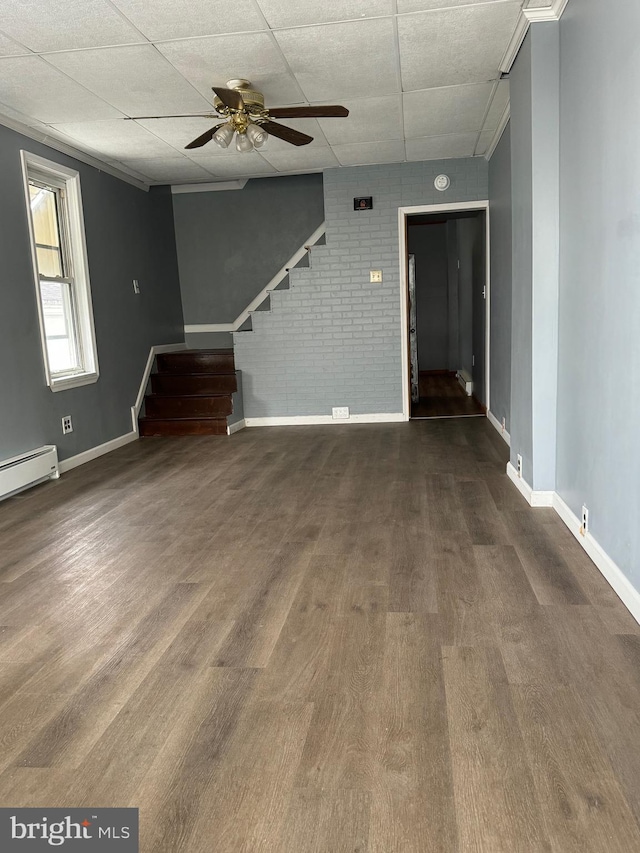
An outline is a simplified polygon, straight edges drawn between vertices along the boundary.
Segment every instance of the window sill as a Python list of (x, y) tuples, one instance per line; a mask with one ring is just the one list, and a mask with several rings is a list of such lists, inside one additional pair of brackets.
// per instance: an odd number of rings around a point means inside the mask
[(99, 377), (97, 372), (85, 373), (64, 377), (56, 379), (52, 378), (49, 383), (50, 388), (52, 392), (56, 392), (96, 383)]

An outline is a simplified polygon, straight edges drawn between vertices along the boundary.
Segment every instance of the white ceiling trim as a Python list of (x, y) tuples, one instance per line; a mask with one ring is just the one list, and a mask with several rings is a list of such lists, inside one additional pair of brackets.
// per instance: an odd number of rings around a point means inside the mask
[(95, 157), (56, 138), (0, 113), (0, 124), (46, 146), (111, 175), (132, 185), (137, 188), (145, 191), (149, 191), (149, 185), (127, 173)]
[(545, 21), (555, 21), (560, 20), (569, 0), (553, 0), (552, 5), (548, 7), (532, 8), (527, 8), (523, 9), (523, 14), (530, 22)]
[(555, 0), (551, 6), (539, 8), (524, 8), (521, 13), (515, 30), (500, 66), (501, 73), (509, 73), (531, 24), (536, 22), (547, 21), (559, 21), (568, 3), (568, 0)]
[(484, 156), (487, 161), (489, 161), (498, 145), (509, 121), (510, 117), (510, 102), (508, 102), (499, 124)]
[(177, 194), (217, 191), (240, 190), (244, 188), (249, 178), (236, 180), (193, 184), (177, 184), (171, 185), (171, 194)]

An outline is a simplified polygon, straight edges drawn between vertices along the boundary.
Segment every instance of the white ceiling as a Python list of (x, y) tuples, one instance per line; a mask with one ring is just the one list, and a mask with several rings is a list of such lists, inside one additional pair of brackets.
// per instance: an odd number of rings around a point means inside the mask
[[(483, 155), (490, 144), (508, 103), (508, 82), (499, 80), (499, 67), (517, 27), (522, 7), (551, 6), (552, 0), (138, 0), (3, 0), (0, 22), (0, 113), (83, 151), (149, 184), (201, 182), (286, 173), (310, 172), (336, 166)], [(211, 108), (211, 86), (244, 76), (264, 92), (267, 106), (338, 103), (350, 108), (349, 118), (282, 120), (288, 125), (314, 136), (314, 143), (299, 149), (272, 137), (261, 153), (240, 154), (211, 145), (186, 152), (183, 147), (213, 124), (208, 118), (125, 120), (131, 116), (204, 113)]]

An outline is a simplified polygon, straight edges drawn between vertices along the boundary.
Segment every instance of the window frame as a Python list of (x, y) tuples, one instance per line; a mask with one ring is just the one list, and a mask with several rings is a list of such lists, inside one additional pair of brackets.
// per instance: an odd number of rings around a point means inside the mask
[[(47, 384), (53, 392), (95, 383), (99, 377), (99, 372), (84, 223), (79, 172), (21, 149), (21, 159), (32, 262), (45, 375)], [(40, 283), (44, 280), (69, 282), (70, 297), (74, 305), (74, 319), (77, 352), (81, 370), (54, 373), (50, 367)], [(39, 270), (29, 187), (29, 180), (45, 183), (64, 191), (63, 211), (57, 210), (61, 245), (61, 257), (67, 256), (70, 275), (61, 278), (41, 276)]]

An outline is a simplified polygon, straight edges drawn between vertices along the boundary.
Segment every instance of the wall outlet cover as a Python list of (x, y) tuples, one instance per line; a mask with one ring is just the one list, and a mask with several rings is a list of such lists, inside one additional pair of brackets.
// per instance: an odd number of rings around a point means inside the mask
[(72, 418), (69, 414), (68, 416), (62, 416), (62, 433), (67, 434), (73, 432)]
[(332, 407), (332, 415), (333, 419), (349, 419), (350, 416), (349, 411), (349, 407)]
[(380, 283), (383, 281), (383, 277), (382, 270), (370, 270), (370, 283)]
[(522, 468), (523, 462), (522, 457), (519, 453), (517, 456), (517, 472), (519, 477), (522, 477)]
[(589, 511), (587, 507), (583, 504), (581, 514), (581, 521), (580, 534), (585, 537), (589, 530)]
[(134, 294), (140, 294), (140, 291), (139, 282), (137, 279), (133, 279), (133, 288)]

